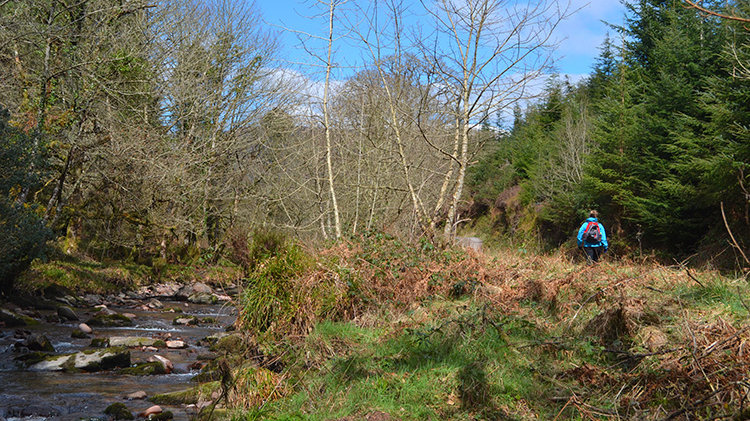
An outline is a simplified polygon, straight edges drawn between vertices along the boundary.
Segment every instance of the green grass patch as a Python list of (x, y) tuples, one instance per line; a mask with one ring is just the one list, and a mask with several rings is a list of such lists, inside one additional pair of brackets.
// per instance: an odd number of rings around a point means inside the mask
[[(440, 303), (426, 309), (432, 316), (430, 322), (412, 324), (406, 319), (377, 328), (360, 327), (351, 322), (325, 322), (318, 324), (302, 344), (295, 348), (300, 366), (292, 370), (300, 374), (298, 389), (288, 396), (265, 406), (262, 412), (263, 419), (299, 419), (324, 420), (351, 417), (360, 419), (374, 412), (385, 412), (398, 419), (503, 419), (514, 416), (513, 409), (520, 402), (527, 402), (540, 417), (554, 416), (553, 407), (544, 403), (551, 391), (551, 384), (536, 374), (539, 367), (550, 366), (540, 362), (554, 354), (533, 348), (519, 350), (516, 345), (538, 339), (542, 333), (533, 323), (493, 313), (466, 300), (447, 306)], [(257, 410), (237, 415), (235, 419), (256, 419)]]

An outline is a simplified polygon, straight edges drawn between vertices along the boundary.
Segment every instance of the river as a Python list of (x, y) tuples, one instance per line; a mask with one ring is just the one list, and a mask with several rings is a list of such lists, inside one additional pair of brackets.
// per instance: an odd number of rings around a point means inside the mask
[[(126, 400), (125, 395), (144, 390), (148, 396), (186, 389), (194, 385), (190, 380), (200, 370), (194, 364), (198, 355), (207, 353), (208, 349), (198, 344), (200, 339), (221, 332), (234, 321), (234, 310), (233, 306), (209, 305), (163, 301), (164, 308), (181, 308), (183, 314), (160, 310), (147, 310), (142, 306), (109, 308), (121, 314), (130, 313), (135, 315), (133, 327), (95, 327), (90, 339), (74, 339), (70, 335), (80, 322), (41, 323), (37, 325), (20, 328), (0, 328), (0, 420), (54, 420), (107, 419), (103, 411), (112, 403), (123, 402), (134, 415), (153, 405), (145, 400)], [(159, 349), (156, 353), (140, 348), (131, 348), (131, 364), (146, 361), (149, 356), (157, 354), (167, 358), (175, 365), (172, 374), (144, 376), (121, 375), (113, 371), (89, 373), (74, 373), (31, 371), (18, 364), (14, 359), (21, 355), (14, 344), (25, 334), (24, 330), (45, 335), (54, 346), (56, 354), (77, 352), (87, 349), (93, 337), (100, 338), (127, 336), (182, 340), (189, 346), (184, 349)], [(191, 316), (202, 318), (212, 318), (216, 321), (194, 326), (175, 326), (172, 322), (177, 316)], [(174, 420), (187, 420), (191, 418), (190, 409), (162, 405), (162, 409), (174, 412)], [(79, 309), (75, 311), (83, 321), (93, 314), (93, 309)], [(42, 320), (55, 311), (41, 311)]]

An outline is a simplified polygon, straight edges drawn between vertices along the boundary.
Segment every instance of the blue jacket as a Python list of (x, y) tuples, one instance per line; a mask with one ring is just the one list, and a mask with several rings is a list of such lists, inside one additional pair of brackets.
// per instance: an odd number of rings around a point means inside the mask
[[(608, 248), (608, 244), (606, 235), (603, 225), (597, 222), (599, 221), (595, 218), (589, 217), (585, 221), (580, 228), (578, 232), (577, 237), (578, 246), (591, 247), (603, 247), (606, 251)], [(597, 243), (583, 243), (583, 235), (587, 226), (589, 222), (593, 222), (598, 223), (602, 238), (601, 242)]]

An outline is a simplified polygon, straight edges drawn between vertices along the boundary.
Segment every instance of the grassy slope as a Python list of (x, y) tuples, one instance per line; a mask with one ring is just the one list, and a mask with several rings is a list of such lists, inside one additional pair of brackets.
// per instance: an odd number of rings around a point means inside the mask
[(198, 281), (210, 283), (223, 283), (227, 281), (235, 281), (243, 276), (241, 269), (231, 264), (207, 265), (173, 265), (165, 264), (158, 267), (118, 262), (103, 262), (67, 257), (69, 258), (51, 260), (46, 262), (34, 261), (29, 269), (20, 276), (15, 285), (16, 290), (27, 293), (37, 293), (50, 286), (60, 286), (81, 294), (105, 294), (121, 292), (156, 282), (183, 282)]
[[(397, 419), (664, 419), (673, 414), (677, 420), (739, 415), (741, 398), (747, 394), (748, 352), (748, 308), (743, 299), (750, 291), (747, 281), (723, 277), (713, 272), (688, 273), (675, 268), (607, 262), (589, 268), (560, 257), (532, 257), (503, 252), (444, 259), (412, 249), (382, 243), (376, 247), (355, 245), (325, 252), (317, 271), (316, 285), (336, 282), (343, 273), (362, 280), (357, 292), (371, 299), (346, 301), (347, 312), (318, 313), (308, 307), (298, 306), (299, 314), (310, 314), (310, 320), (291, 336), (277, 335), (271, 344), (287, 363), (281, 379), (286, 397), (267, 401), (260, 407), (235, 411), (234, 419), (361, 419), (384, 412)], [(387, 295), (389, 286), (396, 292), (405, 278), (414, 285), (414, 293)], [(292, 289), (307, 291), (311, 276), (305, 276), (305, 285), (293, 284)], [(420, 257), (396, 259), (400, 252)], [(433, 288), (419, 289), (425, 279)]]

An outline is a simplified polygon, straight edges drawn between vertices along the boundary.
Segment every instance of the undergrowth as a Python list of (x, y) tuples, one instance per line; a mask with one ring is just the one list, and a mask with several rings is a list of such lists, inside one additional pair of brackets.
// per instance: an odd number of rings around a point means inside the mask
[(240, 304), (239, 328), (256, 336), (266, 351), (284, 363), (273, 396), (258, 397), (253, 408), (234, 411), (235, 420), (264, 419), (458, 419), (602, 419), (625, 420), (707, 419), (746, 419), (750, 374), (748, 284), (745, 278), (727, 278), (714, 271), (688, 272), (683, 268), (606, 261), (596, 266), (581, 266), (562, 255), (542, 256), (502, 251), (480, 255), (460, 250), (438, 250), (426, 244), (408, 244), (382, 234), (374, 234), (317, 252), (289, 243), (284, 250), (260, 263), (249, 277)]

